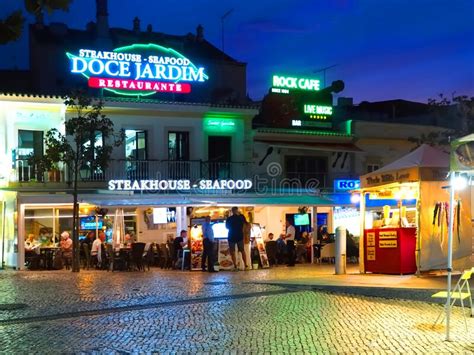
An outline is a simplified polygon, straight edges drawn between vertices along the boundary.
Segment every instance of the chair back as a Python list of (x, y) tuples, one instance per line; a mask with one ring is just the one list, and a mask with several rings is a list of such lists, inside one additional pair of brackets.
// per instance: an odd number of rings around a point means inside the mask
[(91, 252), (89, 248), (89, 245), (86, 243), (82, 243), (82, 247), (86, 260), (90, 260), (90, 252)]
[(170, 258), (174, 260), (177, 259), (177, 254), (175, 248), (174, 243), (167, 243), (167, 248), (169, 252), (168, 254)]
[(131, 254), (132, 258), (141, 258), (143, 255), (145, 247), (145, 243), (139, 242), (135, 243), (132, 243), (131, 248)]
[(106, 247), (106, 253), (108, 258), (112, 259), (114, 258), (114, 254), (113, 245), (111, 244), (107, 244)]
[(168, 256), (168, 254), (167, 245), (165, 243), (161, 243), (158, 248), (160, 257), (165, 258), (169, 257)]
[(277, 242), (272, 240), (265, 242), (265, 247), (268, 258), (275, 258), (277, 254)]
[(335, 256), (335, 243), (328, 243), (330, 244), (326, 244), (322, 247), (321, 254), (321, 258), (334, 258)]

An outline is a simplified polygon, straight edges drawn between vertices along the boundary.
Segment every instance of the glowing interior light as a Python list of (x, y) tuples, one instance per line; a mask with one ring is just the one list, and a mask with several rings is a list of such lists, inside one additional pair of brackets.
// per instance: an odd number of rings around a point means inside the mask
[(352, 194), (350, 198), (351, 203), (356, 204), (360, 202), (361, 198), (360, 194)]
[(454, 182), (454, 189), (457, 190), (461, 190), (466, 188), (468, 184), (467, 178), (466, 177), (462, 175), (459, 175), (455, 177)]

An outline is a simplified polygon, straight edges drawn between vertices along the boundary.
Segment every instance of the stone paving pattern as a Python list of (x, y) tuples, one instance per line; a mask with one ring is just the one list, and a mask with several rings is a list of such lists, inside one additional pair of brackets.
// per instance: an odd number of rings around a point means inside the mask
[(474, 318), (468, 318), (469, 333), (465, 329), (460, 310), (457, 306), (453, 312), (452, 342), (444, 342), (444, 325), (431, 326), (442, 306), (421, 301), (390, 298), (390, 288), (381, 295), (386, 298), (367, 296), (371, 291), (375, 295), (379, 290), (372, 288), (357, 296), (355, 287), (347, 288), (317, 289), (280, 285), (273, 283), (292, 276), (299, 277), (307, 274), (308, 269), (298, 267), (294, 269), (281, 268), (234, 273), (230, 272), (213, 274), (193, 272), (166, 271), (155, 269), (149, 272), (109, 273), (102, 271), (82, 271), (78, 275), (65, 271), (43, 272), (0, 272), (0, 310), (2, 305), (27, 304), (26, 308), (0, 311), (0, 354), (45, 353), (151, 353), (285, 353), (437, 353), (474, 354)]

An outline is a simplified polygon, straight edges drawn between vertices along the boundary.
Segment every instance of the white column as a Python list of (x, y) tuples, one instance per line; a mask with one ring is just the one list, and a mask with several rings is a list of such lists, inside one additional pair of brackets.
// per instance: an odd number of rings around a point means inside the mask
[(313, 245), (317, 243), (317, 234), (318, 230), (317, 217), (317, 206), (312, 206), (311, 209), (312, 220), (311, 223), (311, 227), (313, 231), (312, 235), (311, 252), (311, 262), (313, 265), (314, 261), (314, 247)]
[(453, 228), (454, 220), (453, 222), (454, 212), (454, 195), (455, 193), (454, 188), (456, 176), (456, 172), (451, 172), (450, 179), (450, 199), (449, 206), (448, 245), (448, 252), (447, 269), (448, 273), (447, 286), (447, 298), (445, 307), (446, 311), (446, 340), (450, 342), (450, 325), (451, 303), (451, 288), (452, 266), (452, 246), (453, 232)]
[(359, 269), (360, 273), (365, 273), (364, 252), (364, 235), (365, 225), (366, 215), (365, 217), (366, 211), (365, 194), (362, 190), (361, 192), (360, 199), (360, 213), (361, 219), (360, 228), (359, 249)]
[(25, 208), (23, 204), (19, 204), (17, 216), (17, 220), (16, 222), (18, 227), (17, 230), (17, 241), (18, 245), (17, 250), (18, 250), (17, 265), (18, 270), (25, 270), (25, 250), (24, 246), (25, 232), (25, 225), (24, 216)]
[(176, 209), (176, 224), (177, 228), (176, 235), (178, 235), (179, 234), (181, 230), (188, 230), (187, 219), (186, 211), (187, 207), (185, 206), (177, 206)]

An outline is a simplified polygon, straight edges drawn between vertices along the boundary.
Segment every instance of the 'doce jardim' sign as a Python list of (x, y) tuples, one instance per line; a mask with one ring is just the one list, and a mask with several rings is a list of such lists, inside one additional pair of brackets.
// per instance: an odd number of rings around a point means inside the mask
[(185, 94), (191, 92), (191, 84), (205, 82), (208, 78), (203, 67), (197, 67), (187, 58), (173, 49), (154, 44), (133, 44), (133, 45), (117, 48), (111, 51), (105, 51), (86, 49), (79, 49), (78, 54), (66, 53), (70, 63), (70, 73), (79, 74), (87, 78), (89, 87), (109, 90), (118, 94), (129, 95), (151, 95), (158, 92), (179, 93)]

